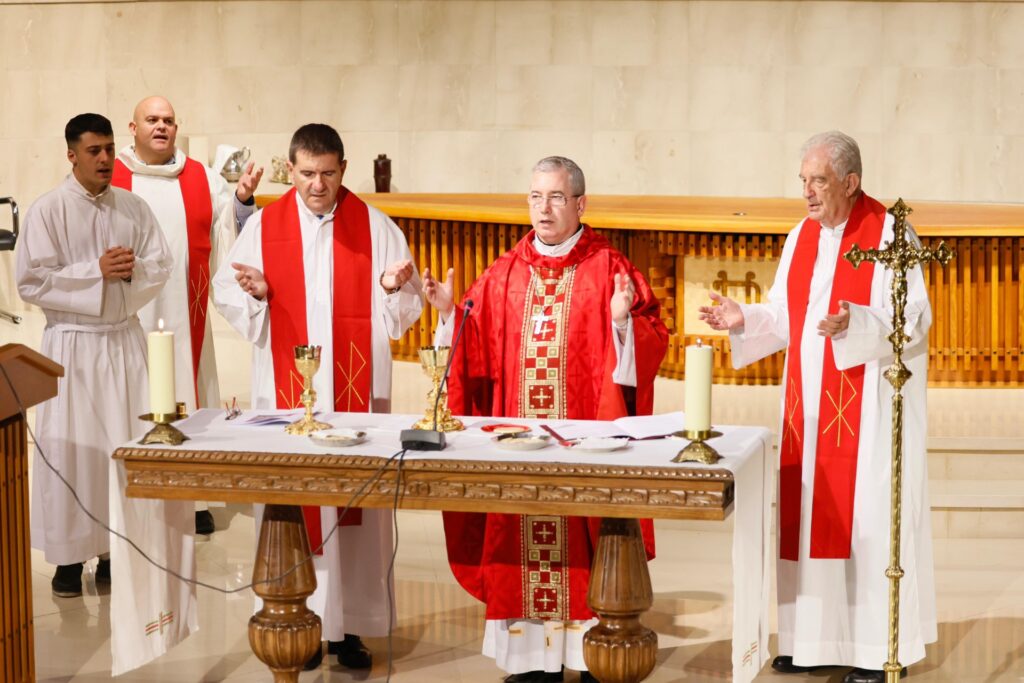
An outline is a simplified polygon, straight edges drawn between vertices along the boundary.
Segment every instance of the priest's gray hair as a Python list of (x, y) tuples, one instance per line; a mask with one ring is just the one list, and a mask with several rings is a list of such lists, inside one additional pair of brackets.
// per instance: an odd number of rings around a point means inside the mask
[(805, 158), (812, 149), (824, 147), (828, 150), (832, 169), (840, 179), (845, 179), (850, 173), (862, 178), (862, 165), (859, 147), (856, 141), (851, 137), (837, 130), (833, 130), (814, 135), (804, 143), (801, 149), (801, 159)]
[(561, 156), (550, 156), (544, 158), (537, 162), (532, 170), (533, 173), (542, 172), (551, 172), (559, 169), (563, 169), (567, 171), (569, 176), (571, 189), (572, 193), (577, 196), (583, 196), (585, 193), (585, 180), (583, 172), (579, 166), (572, 160)]

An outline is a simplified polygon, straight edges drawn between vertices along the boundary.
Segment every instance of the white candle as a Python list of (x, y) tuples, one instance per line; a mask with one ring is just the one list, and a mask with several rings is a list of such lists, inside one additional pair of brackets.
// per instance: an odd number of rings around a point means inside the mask
[(698, 339), (697, 344), (685, 346), (685, 430), (702, 431), (709, 430), (711, 425), (710, 417), (713, 355), (711, 346), (705, 345)]
[(174, 337), (173, 332), (163, 330), (163, 320), (160, 318), (158, 325), (159, 329), (148, 334), (148, 365), (150, 400), (150, 409), (152, 413), (159, 414), (172, 415), (176, 413), (176, 407), (174, 385)]

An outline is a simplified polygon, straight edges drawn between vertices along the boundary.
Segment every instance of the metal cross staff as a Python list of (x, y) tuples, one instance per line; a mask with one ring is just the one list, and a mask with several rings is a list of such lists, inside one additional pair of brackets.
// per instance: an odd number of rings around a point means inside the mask
[(906, 321), (905, 310), (907, 299), (907, 272), (917, 266), (934, 260), (945, 266), (954, 256), (954, 252), (942, 242), (934, 249), (924, 246), (918, 247), (906, 237), (906, 217), (913, 211), (899, 198), (888, 211), (895, 219), (893, 240), (882, 249), (861, 250), (856, 244), (844, 256), (856, 269), (863, 260), (880, 263), (893, 272), (891, 287), (891, 299), (893, 307), (893, 331), (888, 338), (893, 348), (894, 362), (883, 374), (895, 390), (892, 400), (892, 465), (890, 563), (885, 575), (890, 580), (889, 601), (888, 661), (884, 665), (886, 683), (899, 683), (901, 666), (898, 660), (899, 611), (899, 582), (904, 573), (900, 565), (903, 405), (902, 388), (911, 375), (902, 358), (904, 346), (910, 339), (905, 330)]

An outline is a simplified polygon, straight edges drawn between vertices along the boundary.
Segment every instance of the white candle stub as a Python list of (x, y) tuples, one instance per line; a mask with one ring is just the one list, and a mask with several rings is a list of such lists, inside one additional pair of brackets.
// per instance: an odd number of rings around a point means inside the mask
[(711, 425), (710, 416), (713, 356), (712, 347), (703, 345), (702, 340), (698, 339), (696, 344), (686, 346), (685, 351), (685, 401), (684, 405), (685, 421), (685, 429), (692, 431), (708, 431)]
[(150, 409), (153, 414), (173, 415), (176, 411), (176, 405), (174, 387), (174, 337), (173, 332), (163, 330), (163, 321), (161, 318), (158, 322), (158, 330), (148, 333), (148, 362)]

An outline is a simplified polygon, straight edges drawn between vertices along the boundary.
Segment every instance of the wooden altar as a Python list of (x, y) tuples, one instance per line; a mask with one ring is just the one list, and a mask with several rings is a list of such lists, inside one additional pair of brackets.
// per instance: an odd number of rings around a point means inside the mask
[[(397, 464), (379, 457), (301, 452), (303, 442), (292, 441), (300, 452), (278, 452), (276, 444), (263, 453), (241, 450), (205, 450), (198, 436), (181, 448), (121, 446), (112, 456), (125, 464), (128, 497), (198, 500), (268, 504), (262, 523), (253, 579), (256, 583), (296, 568), (284, 579), (253, 587), (267, 607), (250, 620), (250, 641), (256, 654), (273, 669), (278, 683), (292, 682), (320, 642), (320, 622), (304, 605), (315, 584), (311, 563), (307, 558), (309, 547), (299, 505), (357, 505), (363, 507), (592, 516), (603, 517), (587, 601), (601, 620), (586, 636), (586, 659), (597, 678), (608, 683), (634, 683), (645, 678), (654, 666), (658, 637), (640, 623), (640, 616), (654, 601), (636, 517), (722, 520), (733, 510), (735, 476), (726, 468), (669, 463), (670, 455), (659, 466), (472, 459), (421, 455), (404, 461), (399, 475)], [(757, 443), (767, 443), (768, 431), (759, 430)], [(224, 433), (210, 443), (225, 443)]]
[[(707, 290), (713, 288), (739, 300), (756, 301), (767, 295), (786, 235), (806, 213), (803, 200), (712, 197), (626, 196), (589, 196), (585, 220), (608, 238), (646, 274), (662, 304), (662, 314), (671, 336), (668, 352), (659, 372), (665, 377), (684, 377), (684, 347), (699, 337), (712, 343), (715, 353), (714, 380), (721, 383), (774, 384), (780, 381), (783, 364), (781, 352), (738, 372), (730, 368), (728, 338), (712, 331), (696, 320), (696, 305), (707, 300)], [(925, 243), (933, 247), (942, 239), (958, 253), (948, 269), (931, 264), (926, 271), (934, 321), (930, 335), (930, 382), (937, 386), (1021, 386), (1024, 382), (1024, 278), (1024, 205), (962, 204), (908, 201), (914, 212), (909, 219)], [(418, 266), (443, 274), (450, 266), (456, 269), (456, 290), (460, 295), (487, 266), (516, 243), (530, 227), (524, 191), (522, 195), (470, 194), (367, 194), (362, 198), (391, 216), (405, 232)], [(428, 307), (418, 324), (392, 346), (397, 359), (415, 360), (418, 347), (430, 344), (437, 314)], [(275, 197), (260, 197), (261, 206)]]

